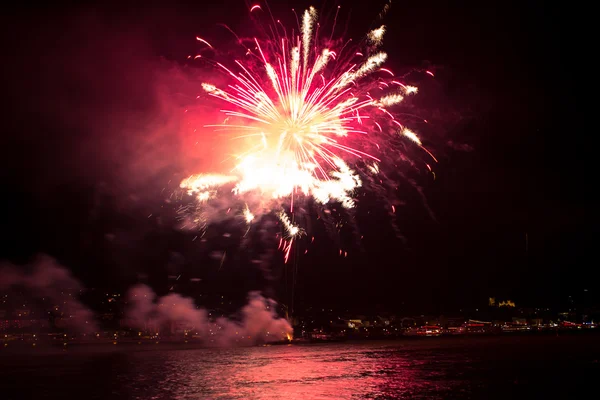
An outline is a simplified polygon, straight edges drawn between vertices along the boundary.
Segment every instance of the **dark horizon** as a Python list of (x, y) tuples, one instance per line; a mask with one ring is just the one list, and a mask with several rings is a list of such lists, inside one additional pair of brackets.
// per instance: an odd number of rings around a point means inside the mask
[[(414, 109), (431, 121), (431, 131), (424, 138), (439, 157), (434, 180), (429, 173), (411, 175), (423, 190), (423, 197), (405, 182), (404, 205), (397, 207), (395, 219), (403, 237), (396, 237), (386, 211), (369, 198), (359, 205), (356, 217), (363, 241), (362, 248), (349, 239), (343, 241), (348, 258), (338, 256), (338, 246), (316, 219), (311, 222), (311, 235), (298, 245), (296, 307), (371, 308), (439, 313), (485, 305), (489, 297), (514, 300), (518, 306), (560, 307), (587, 291), (596, 305), (599, 299), (587, 255), (595, 226), (584, 213), (585, 164), (582, 154), (583, 113), (578, 104), (579, 57), (569, 43), (577, 33), (562, 23), (570, 17), (560, 10), (533, 2), (521, 3), (441, 5), (393, 3), (385, 21), (388, 28), (382, 49), (391, 55), (387, 65), (395, 70), (432, 69), (436, 78), (424, 82)], [(8, 99), (6, 132), (2, 139), (6, 223), (2, 228), (0, 262), (28, 263), (35, 254), (48, 254), (70, 269), (85, 287), (113, 287), (121, 291), (142, 280), (163, 295), (173, 286), (169, 276), (181, 276), (178, 289), (185, 295), (222, 293), (242, 301), (250, 290), (259, 290), (285, 304), (290, 297), (291, 264), (284, 265), (278, 253), (268, 272), (251, 263), (261, 245), (244, 251), (221, 236), (234, 230), (225, 224), (208, 229), (205, 243), (193, 239), (199, 233), (179, 231), (174, 225), (176, 204), (164, 202), (168, 193), (204, 156), (184, 147), (195, 139), (181, 134), (184, 119), (178, 114), (197, 90), (197, 77), (208, 74), (187, 58), (196, 47), (195, 35), (220, 39), (216, 24), (223, 21), (237, 31), (251, 30), (244, 1), (229, 1), (218, 8), (146, 3), (142, 10), (130, 5), (13, 10), (6, 28), (4, 98)], [(386, 2), (341, 2), (343, 10), (350, 9), (348, 37), (360, 37)], [(282, 18), (290, 18), (288, 5), (270, 8)], [(326, 15), (335, 3), (312, 3)], [(294, 6), (298, 11), (312, 4), (298, 1)], [(215, 255), (227, 251), (225, 260)], [(310, 247), (310, 236), (318, 238)]]

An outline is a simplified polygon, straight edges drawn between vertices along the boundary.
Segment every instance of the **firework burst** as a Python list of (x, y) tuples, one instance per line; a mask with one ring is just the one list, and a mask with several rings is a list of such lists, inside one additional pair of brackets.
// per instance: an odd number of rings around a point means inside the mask
[[(347, 210), (355, 206), (354, 194), (362, 184), (364, 174), (378, 174), (382, 157), (377, 152), (381, 145), (404, 136), (416, 146), (423, 147), (420, 138), (400, 122), (389, 109), (417, 92), (417, 88), (403, 83), (388, 69), (382, 67), (388, 55), (380, 50), (386, 29), (384, 25), (369, 32), (359, 46), (350, 47), (348, 42), (337, 45), (321, 46), (314, 29), (317, 24), (317, 12), (312, 6), (302, 16), (298, 35), (289, 34), (280, 22), (271, 28), (272, 35), (268, 39), (247, 41), (245, 61), (235, 60), (229, 65), (212, 61), (213, 65), (227, 76), (229, 84), (221, 88), (207, 81), (201, 85), (206, 93), (223, 104), (224, 123), (209, 126), (217, 130), (224, 130), (249, 144), (247, 148), (236, 156), (236, 164), (228, 175), (203, 174), (194, 175), (182, 181), (180, 186), (199, 203), (207, 205), (226, 192), (244, 202), (242, 217), (249, 225), (266, 212), (276, 214), (284, 228), (279, 244), (287, 262), (294, 240), (303, 234), (304, 230), (293, 223), (294, 201), (310, 198), (322, 205), (338, 203)], [(213, 49), (210, 43), (198, 36), (198, 41), (202, 46)], [(260, 6), (256, 5), (249, 11), (262, 12)]]

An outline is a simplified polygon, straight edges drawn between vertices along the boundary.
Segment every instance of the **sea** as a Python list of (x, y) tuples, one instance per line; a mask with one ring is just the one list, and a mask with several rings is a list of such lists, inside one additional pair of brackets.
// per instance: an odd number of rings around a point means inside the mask
[(543, 336), (511, 335), (483, 337), (441, 337), (376, 341), (279, 345), (241, 348), (181, 348), (158, 344), (133, 347), (115, 345), (98, 348), (89, 348), (12, 352), (0, 350), (0, 398), (5, 400), (20, 399), (144, 399), (361, 399), (545, 399), (598, 398), (600, 374), (600, 335), (549, 335)]

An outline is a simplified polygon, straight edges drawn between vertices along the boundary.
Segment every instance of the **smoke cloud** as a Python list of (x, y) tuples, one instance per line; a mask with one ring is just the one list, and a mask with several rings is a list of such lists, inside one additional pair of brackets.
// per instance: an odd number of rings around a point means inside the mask
[(93, 312), (78, 300), (77, 296), (83, 288), (79, 281), (73, 277), (69, 271), (52, 258), (46, 255), (39, 255), (31, 265), (18, 267), (9, 263), (0, 264), (0, 291), (18, 287), (25, 289), (28, 295), (38, 299), (48, 299), (57, 315), (60, 314), (61, 320), (66, 328), (82, 333), (88, 333), (96, 330), (96, 324)]
[[(169, 187), (169, 179), (177, 180), (199, 170), (223, 169), (222, 158), (212, 154), (223, 154), (229, 142), (203, 126), (221, 121), (224, 116), (209, 103), (200, 85), (215, 73), (202, 62), (186, 59), (198, 49), (191, 23), (177, 9), (167, 10), (166, 15), (156, 9), (141, 10), (134, 23), (117, 18), (108, 7), (98, 9), (82, 7), (51, 16), (54, 23), (49, 25), (33, 16), (15, 33), (23, 39), (7, 52), (13, 61), (4, 77), (10, 77), (3, 83), (9, 96), (15, 99), (9, 126), (14, 132), (6, 138), (8, 165), (16, 164), (16, 169), (29, 176), (29, 184), (37, 197), (48, 198), (48, 189), (58, 184), (103, 185), (125, 203), (130, 195), (142, 199)], [(43, 42), (45, 34), (53, 38), (52, 47)], [(36, 110), (36, 119), (30, 119), (31, 110)], [(161, 38), (159, 33), (169, 33), (168, 38)], [(68, 157), (55, 157), (67, 153)]]
[(257, 292), (250, 292), (248, 296), (248, 303), (241, 309), (237, 318), (211, 318), (210, 314), (206, 309), (198, 308), (194, 303), (193, 299), (176, 294), (170, 294), (159, 298), (147, 285), (137, 285), (129, 290), (127, 297), (128, 307), (125, 313), (125, 324), (132, 328), (143, 330), (156, 330), (160, 332), (177, 329), (188, 331), (190, 335), (200, 338), (205, 345), (223, 347), (241, 345), (248, 345), (278, 341), (283, 339), (292, 332), (292, 328), (286, 319), (278, 317), (275, 311), (276, 304), (273, 300), (267, 299)]

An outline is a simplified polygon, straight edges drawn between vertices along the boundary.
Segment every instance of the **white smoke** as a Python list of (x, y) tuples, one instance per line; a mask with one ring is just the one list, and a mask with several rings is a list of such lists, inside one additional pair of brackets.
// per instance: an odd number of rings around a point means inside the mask
[(286, 319), (278, 317), (275, 311), (276, 303), (272, 300), (264, 298), (259, 292), (250, 292), (248, 296), (248, 302), (241, 310), (239, 320), (222, 317), (212, 320), (207, 310), (195, 306), (193, 299), (176, 294), (171, 294), (157, 298), (156, 294), (147, 285), (137, 285), (129, 290), (127, 297), (127, 306), (124, 323), (132, 328), (149, 331), (155, 330), (162, 331), (176, 325), (181, 330), (185, 331), (192, 337), (199, 338), (205, 345), (224, 346), (249, 345), (279, 341), (289, 336), (292, 332), (292, 327)]
[(47, 299), (59, 314), (65, 327), (81, 333), (88, 333), (96, 330), (96, 324), (93, 312), (78, 300), (77, 296), (83, 288), (79, 281), (72, 276), (69, 270), (60, 265), (57, 261), (46, 255), (39, 255), (30, 266), (16, 266), (10, 263), (0, 263), (0, 291), (18, 287), (23, 288), (29, 296), (39, 299)]

